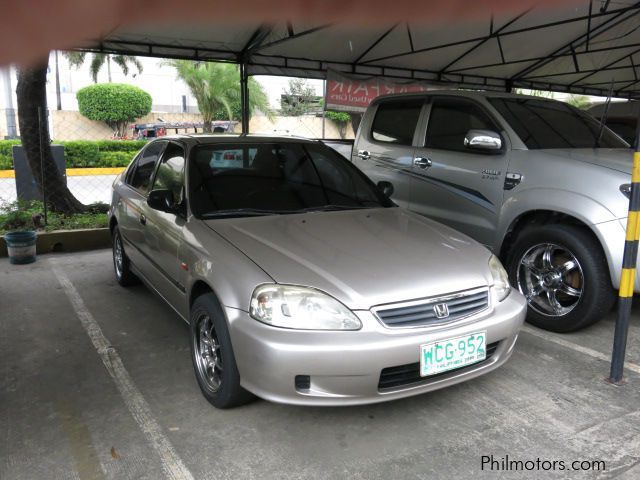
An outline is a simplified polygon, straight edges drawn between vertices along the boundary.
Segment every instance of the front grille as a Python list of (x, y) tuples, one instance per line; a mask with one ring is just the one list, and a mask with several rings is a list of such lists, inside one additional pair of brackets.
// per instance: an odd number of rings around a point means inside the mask
[(436, 378), (454, 373), (458, 373), (468, 369), (476, 368), (485, 363), (493, 356), (500, 342), (495, 342), (487, 345), (486, 358), (480, 362), (424, 377), (420, 376), (420, 362), (398, 366), (385, 368), (381, 373), (378, 388), (380, 390), (395, 388), (403, 386), (426, 383)]
[[(373, 311), (387, 327), (411, 327), (447, 323), (481, 312), (489, 307), (489, 293), (487, 289), (477, 290), (416, 302), (407, 303), (401, 306), (377, 307)], [(449, 315), (438, 317), (436, 313), (437, 306), (442, 309), (444, 304)]]

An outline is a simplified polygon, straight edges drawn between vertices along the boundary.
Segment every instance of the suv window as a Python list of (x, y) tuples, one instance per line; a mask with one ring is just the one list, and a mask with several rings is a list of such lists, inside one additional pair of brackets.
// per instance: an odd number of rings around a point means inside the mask
[(153, 190), (160, 189), (173, 191), (173, 200), (175, 204), (180, 204), (182, 200), (184, 179), (184, 167), (185, 163), (184, 154), (184, 149), (180, 146), (171, 142), (167, 147), (164, 153), (156, 174), (153, 186)]
[(377, 141), (411, 146), (423, 103), (423, 99), (407, 99), (405, 100), (395, 100), (382, 103), (378, 106), (373, 122), (371, 133), (372, 138)]
[(426, 135), (425, 146), (429, 148), (458, 151), (468, 151), (464, 144), (464, 139), (468, 131), (472, 129), (480, 129), (498, 131), (498, 129), (485, 112), (478, 105), (464, 100), (452, 99), (436, 99), (433, 103), (429, 117), (429, 122)]
[(525, 97), (526, 98), (489, 98), (489, 101), (506, 120), (529, 149), (582, 148), (627, 148), (627, 145), (607, 128), (603, 129), (601, 136), (599, 122), (590, 115), (563, 102)]
[(148, 193), (151, 182), (151, 178), (155, 168), (156, 163), (166, 144), (165, 142), (154, 142), (147, 146), (140, 156), (138, 158), (132, 175), (131, 175), (129, 183), (131, 187), (138, 190), (142, 193)]

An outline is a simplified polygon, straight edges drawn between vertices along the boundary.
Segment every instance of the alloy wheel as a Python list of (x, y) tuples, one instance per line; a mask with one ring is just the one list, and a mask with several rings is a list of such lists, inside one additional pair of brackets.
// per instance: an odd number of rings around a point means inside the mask
[(530, 247), (522, 256), (518, 265), (517, 282), (519, 290), (526, 298), (531, 309), (543, 315), (557, 317), (567, 315), (578, 305), (582, 296), (584, 285), (584, 277), (581, 265), (573, 253), (566, 248), (552, 243), (542, 243)]
[(124, 254), (121, 239), (119, 234), (116, 234), (114, 241), (114, 245), (113, 250), (115, 271), (118, 278), (121, 278), (122, 276), (124, 264)]
[(206, 384), (209, 389), (214, 393), (218, 391), (222, 384), (222, 379), (223, 365), (220, 344), (211, 318), (207, 314), (203, 314), (198, 317), (195, 332), (195, 359), (199, 376)]

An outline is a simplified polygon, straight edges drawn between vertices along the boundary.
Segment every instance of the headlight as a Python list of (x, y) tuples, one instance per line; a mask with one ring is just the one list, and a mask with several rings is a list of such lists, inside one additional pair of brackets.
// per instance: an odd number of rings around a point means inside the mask
[(625, 197), (629, 199), (631, 194), (631, 184), (629, 183), (625, 184), (621, 184), (619, 188), (622, 194), (623, 193), (625, 196)]
[(252, 296), (250, 306), (250, 314), (254, 319), (273, 326), (295, 329), (314, 330), (359, 330), (362, 326), (360, 320), (346, 307), (330, 296), (315, 289), (298, 286), (269, 284), (257, 287)]
[(492, 255), (489, 260), (489, 266), (494, 283), (493, 287), (496, 293), (497, 299), (500, 303), (509, 295), (511, 288), (506, 270), (505, 270), (500, 261), (495, 255)]

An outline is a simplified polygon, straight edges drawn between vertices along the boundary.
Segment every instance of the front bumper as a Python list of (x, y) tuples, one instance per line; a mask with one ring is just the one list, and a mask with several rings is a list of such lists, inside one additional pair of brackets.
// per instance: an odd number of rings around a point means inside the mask
[[(360, 331), (308, 331), (290, 330), (268, 326), (250, 318), (246, 311), (226, 308), (234, 351), (243, 387), (261, 398), (280, 403), (329, 406), (374, 403), (411, 396), (452, 385), (478, 376), (493, 370), (506, 362), (511, 354), (526, 313), (526, 302), (519, 293), (513, 291), (507, 299), (474, 317), (447, 325), (410, 329), (392, 329), (384, 327), (370, 311), (355, 311), (364, 326)], [(383, 389), (378, 388), (381, 371), (386, 368), (418, 362), (420, 345), (434, 341), (472, 333), (486, 330), (488, 345), (499, 342), (496, 351), (483, 362), (431, 378), (427, 377), (416, 383)], [(296, 376), (310, 376), (310, 388), (296, 388)]]

